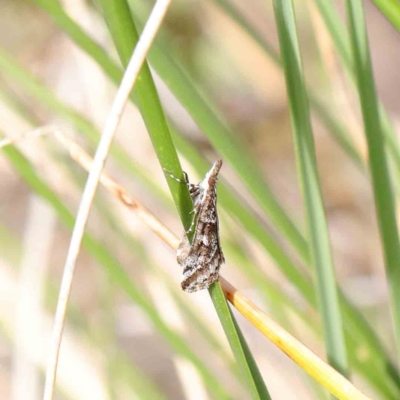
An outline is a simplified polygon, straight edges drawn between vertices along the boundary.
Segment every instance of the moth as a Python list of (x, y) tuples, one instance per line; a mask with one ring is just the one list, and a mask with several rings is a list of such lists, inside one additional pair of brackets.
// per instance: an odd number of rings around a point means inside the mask
[[(183, 237), (178, 248), (177, 255), (177, 262), (183, 269), (183, 275), (181, 286), (183, 290), (190, 293), (205, 289), (219, 279), (219, 273), (221, 265), (225, 262), (224, 256), (221, 249), (219, 233), (219, 223), (217, 209), (217, 193), (216, 189), (218, 178), (218, 174), (222, 166), (222, 159), (215, 162), (203, 180), (196, 184), (190, 184), (186, 173), (185, 177), (193, 203), (194, 207), (193, 211), (194, 215), (193, 222), (188, 232), (184, 232)], [(191, 245), (188, 239), (188, 234), (194, 231), (193, 238)]]

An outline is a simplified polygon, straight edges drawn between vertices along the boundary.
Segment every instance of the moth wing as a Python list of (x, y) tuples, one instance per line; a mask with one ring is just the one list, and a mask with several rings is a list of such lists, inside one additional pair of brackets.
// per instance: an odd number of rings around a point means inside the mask
[(189, 232), (194, 228), (194, 237), (191, 245), (185, 233), (178, 250), (177, 255), (178, 262), (183, 268), (183, 278), (181, 284), (183, 290), (187, 292), (195, 292), (207, 288), (219, 278), (219, 272), (221, 265), (225, 260), (220, 246), (219, 233), (219, 224), (217, 212), (217, 201), (216, 186), (217, 176), (221, 163), (220, 161), (218, 165), (214, 164), (213, 168), (206, 176), (206, 178), (197, 185), (190, 185), (189, 189), (194, 206), (195, 217)]
[(183, 290), (187, 292), (195, 292), (207, 288), (219, 278), (219, 272), (221, 264), (225, 261), (222, 251), (220, 247), (217, 226), (218, 225), (199, 222), (192, 246), (186, 247), (188, 243), (187, 237), (182, 243), (186, 242), (183, 246), (186, 250), (178, 251), (178, 261), (183, 268), (183, 278), (181, 284)]

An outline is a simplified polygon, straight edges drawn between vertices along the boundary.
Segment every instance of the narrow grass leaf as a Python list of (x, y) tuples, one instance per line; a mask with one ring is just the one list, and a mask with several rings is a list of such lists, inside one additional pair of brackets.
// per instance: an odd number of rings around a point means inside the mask
[(352, 47), (359, 94), (368, 148), (373, 189), (377, 216), (383, 250), (387, 277), (391, 298), (391, 303), (397, 352), (397, 361), (400, 362), (400, 248), (394, 201), (388, 169), (388, 164), (384, 148), (383, 132), (373, 75), (367, 35), (364, 17), (363, 2), (359, 0), (351, 0), (346, 3)]
[[(192, 218), (190, 214), (193, 208), (192, 200), (186, 187), (170, 177), (169, 173), (183, 180), (184, 179), (178, 156), (170, 135), (164, 113), (147, 63), (144, 63), (135, 88), (142, 117), (144, 121), (154, 148), (160, 163), (164, 169), (164, 173), (184, 228), (188, 230), (191, 225)], [(137, 32), (134, 30), (129, 7), (125, 1), (118, 0), (113, 2), (105, 1), (100, 1), (108, 27), (123, 65), (127, 66), (134, 48), (138, 40)]]
[(317, 289), (324, 330), (324, 336), (327, 354), (329, 363), (344, 375), (348, 374), (348, 363), (341, 316), (326, 221), (317, 169), (314, 142), (309, 113), (308, 100), (304, 84), (293, 7), (291, 0), (287, 1), (274, 0), (274, 8), (288, 95), (292, 124), (294, 133), (297, 161), (302, 189), (305, 212), (309, 230), (311, 259), (317, 276)]
[[(226, 334), (231, 334), (232, 335), (229, 339), (230, 344), (236, 360), (245, 374), (250, 392), (253, 399), (267, 400), (271, 399), (262, 377), (252, 355), (249, 348), (226, 300), (224, 294), (220, 285), (213, 284), (210, 288), (210, 294), (222, 325)], [(235, 329), (231, 329), (233, 325)], [(216, 292), (221, 292), (217, 294)]]
[(372, 0), (375, 5), (394, 27), (399, 31), (400, 31), (400, 3), (396, 0)]

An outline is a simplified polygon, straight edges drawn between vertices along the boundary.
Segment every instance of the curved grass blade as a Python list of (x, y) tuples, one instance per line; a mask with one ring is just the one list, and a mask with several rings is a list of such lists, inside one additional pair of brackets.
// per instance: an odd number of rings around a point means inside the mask
[(233, 334), (228, 340), (242, 373), (245, 373), (247, 384), (253, 399), (267, 400), (271, 398), (250, 350), (244, 337), (226, 300), (220, 284), (220, 283), (211, 285), (209, 290), (213, 303), (225, 332), (226, 335)]
[(286, 1), (274, 0), (274, 8), (288, 95), (292, 124), (292, 128), (294, 132), (297, 163), (301, 182), (305, 212), (309, 230), (311, 259), (317, 278), (316, 284), (324, 330), (324, 337), (328, 360), (331, 365), (346, 376), (349, 372), (348, 361), (338, 297), (326, 220), (318, 176), (314, 142), (309, 113), (308, 100), (303, 80), (302, 68), (295, 24), (293, 5), (291, 0)]
[(375, 5), (382, 13), (395, 28), (399, 31), (400, 31), (400, 4), (398, 1), (394, 0), (372, 0)]
[(391, 307), (394, 323), (394, 328), (397, 351), (397, 359), (400, 361), (400, 247), (394, 202), (394, 196), (392, 191), (383, 139), (383, 129), (373, 75), (364, 16), (363, 3), (358, 0), (347, 1), (347, 12), (349, 23), (349, 28), (354, 58), (354, 66), (356, 75), (365, 131), (368, 147), (370, 166), (376, 210), (384, 256), (387, 278), (391, 296)]

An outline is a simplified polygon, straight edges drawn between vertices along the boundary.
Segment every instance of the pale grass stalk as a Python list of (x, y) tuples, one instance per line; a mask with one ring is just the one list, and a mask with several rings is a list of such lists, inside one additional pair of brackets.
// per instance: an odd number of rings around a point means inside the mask
[(44, 400), (53, 400), (59, 353), (67, 306), (71, 289), (75, 267), (85, 228), (93, 200), (104, 165), (114, 136), (130, 94), (147, 54), (163, 20), (171, 0), (159, 0), (155, 5), (132, 56), (125, 73), (105, 125), (82, 197), (72, 235), (69, 249), (65, 265), (55, 318), (53, 340), (51, 345), (46, 377), (44, 396)]
[[(135, 212), (136, 216), (140, 219), (155, 233), (166, 243), (175, 250), (177, 250), (179, 243), (178, 237), (173, 233), (147, 209), (137, 201), (120, 185), (104, 171), (103, 171), (100, 177), (100, 182), (120, 201), (127, 207)], [(66, 148), (73, 159), (87, 171), (90, 171), (93, 163), (93, 159), (78, 145), (64, 135), (59, 131), (56, 131), (55, 135), (61, 144)]]

